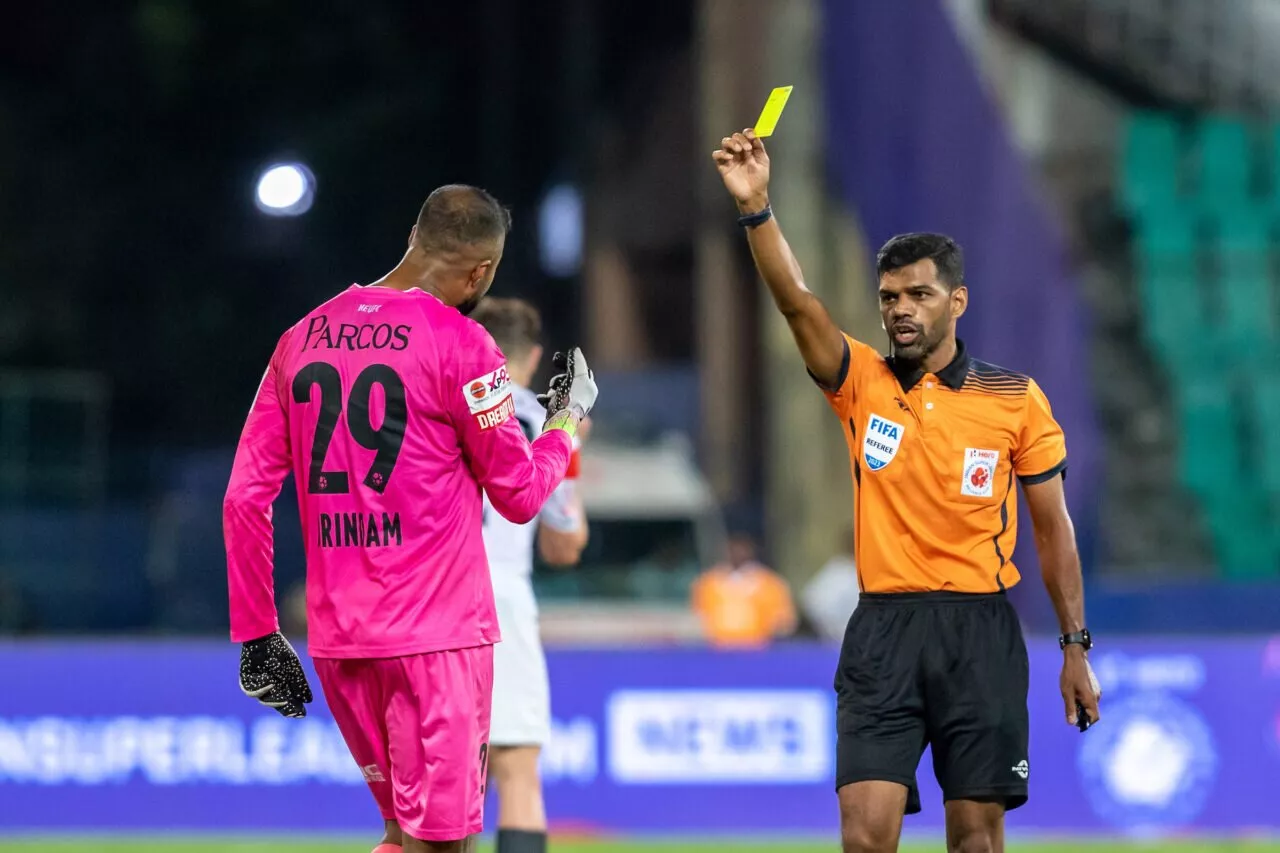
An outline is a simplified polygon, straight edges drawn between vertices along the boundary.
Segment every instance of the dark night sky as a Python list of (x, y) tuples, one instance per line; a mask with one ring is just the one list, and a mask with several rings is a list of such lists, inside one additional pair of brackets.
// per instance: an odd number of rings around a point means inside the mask
[[(516, 228), (499, 281), (506, 292), (536, 299), (557, 335), (577, 333), (575, 282), (546, 281), (536, 266), (534, 225), (537, 200), (550, 183), (564, 177), (582, 180), (593, 128), (610, 119), (621, 92), (635, 88), (647, 56), (686, 49), (691, 34), (690, 9), (574, 0), (332, 4), (323, 16), (303, 2), (151, 2), (126, 4), (26, 5), (8, 11), (0, 54), (0, 364), (103, 369), (114, 381), (113, 442), (183, 446), (232, 443), (277, 335), (309, 308), (346, 284), (379, 277), (397, 261), (422, 198), (441, 182), (483, 184), (514, 208)], [(252, 207), (254, 175), (265, 163), (290, 155), (309, 163), (320, 187), (313, 211), (298, 220), (267, 220)]]

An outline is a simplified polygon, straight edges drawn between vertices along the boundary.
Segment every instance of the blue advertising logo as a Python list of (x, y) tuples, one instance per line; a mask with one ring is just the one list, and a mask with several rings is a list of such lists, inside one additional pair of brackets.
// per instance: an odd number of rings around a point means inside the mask
[(359, 785), (362, 779), (333, 721), (315, 718), (293, 721), (278, 716), (260, 717), (247, 726), (240, 718), (205, 716), (123, 716), (92, 718), (49, 715), (29, 718), (0, 719), (0, 782), (46, 785), (120, 785), (140, 779), (153, 786), (190, 785), (277, 786), (313, 782), (322, 784)]
[(1186, 702), (1162, 691), (1138, 694), (1107, 705), (1104, 722), (1085, 736), (1078, 759), (1088, 799), (1098, 816), (1119, 827), (1136, 831), (1190, 824), (1200, 813), (1214, 785), (1218, 756), (1208, 727), (1198, 711)]
[[(167, 830), (362, 832), (381, 826), (380, 815), (320, 695), (302, 720), (288, 720), (246, 699), (235, 685), (235, 660), (221, 642), (0, 642), (0, 667), (7, 689), (0, 690), (0, 831)], [(706, 650), (548, 650), (554, 712), (551, 736), (541, 758), (548, 814), (557, 828), (584, 832), (838, 834), (834, 785), (835, 727), (831, 647), (793, 644), (758, 653), (723, 653)], [(1273, 784), (1279, 765), (1280, 645), (1268, 638), (1119, 640), (1095, 658), (1104, 691), (1102, 724), (1083, 735), (1064, 725), (1057, 684), (1061, 659), (1056, 643), (1030, 641), (1032, 765), (1011, 762), (1011, 774), (1029, 775), (1030, 801), (1010, 817), (1017, 831), (1055, 834), (1184, 829), (1219, 834), (1280, 827)], [(912, 831), (941, 831), (946, 815), (927, 758), (917, 774), (926, 811), (909, 819)]]
[(608, 700), (609, 760), (612, 779), (623, 784), (684, 783), (757, 784), (789, 784), (826, 782), (833, 744), (832, 696), (820, 690), (625, 690), (617, 692)]
[(541, 752), (539, 761), (541, 778), (547, 783), (568, 782), (587, 784), (595, 781), (598, 774), (598, 738), (596, 728), (592, 720), (586, 717), (576, 717), (568, 721), (552, 718), (550, 738)]

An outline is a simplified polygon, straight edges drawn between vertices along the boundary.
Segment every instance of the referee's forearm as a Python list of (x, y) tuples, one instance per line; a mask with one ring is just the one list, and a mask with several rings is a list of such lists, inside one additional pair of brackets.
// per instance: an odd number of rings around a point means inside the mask
[[(810, 302), (816, 298), (803, 284), (803, 272), (774, 217), (762, 224), (745, 230), (755, 264), (781, 313), (788, 317), (803, 313)], [(766, 197), (739, 206), (745, 212), (756, 212), (769, 204)]]
[(1068, 524), (1065, 529), (1055, 529), (1037, 532), (1036, 538), (1044, 583), (1055, 610), (1062, 633), (1071, 633), (1082, 630), (1085, 626), (1083, 583), (1080, 563), (1073, 532)]
[[(816, 378), (827, 386), (838, 386), (844, 378), (841, 372), (845, 351), (844, 336), (817, 296), (805, 286), (801, 268), (774, 218), (747, 230), (748, 240), (756, 266), (770, 292), (779, 311), (787, 321), (805, 363)], [(768, 204), (767, 198), (763, 197), (738, 205), (745, 212), (756, 212)]]

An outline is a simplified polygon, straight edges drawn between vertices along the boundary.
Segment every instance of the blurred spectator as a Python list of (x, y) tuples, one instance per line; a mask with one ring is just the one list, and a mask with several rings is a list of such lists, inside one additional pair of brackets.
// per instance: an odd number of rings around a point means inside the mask
[(776, 638), (791, 635), (796, 627), (796, 615), (789, 586), (781, 576), (757, 560), (755, 542), (748, 534), (736, 533), (730, 537), (728, 548), (729, 562), (712, 566), (695, 581), (692, 591), (692, 607), (701, 620), (707, 637), (712, 645), (723, 647), (763, 647)]
[(842, 639), (848, 622), (857, 605), (860, 590), (854, 556), (854, 535), (851, 527), (848, 532), (847, 551), (830, 558), (806, 584), (800, 593), (800, 602), (805, 615), (823, 639), (838, 641)]
[(646, 558), (636, 563), (626, 576), (626, 583), (632, 597), (648, 601), (678, 601), (686, 598), (697, 575), (697, 565), (689, 559), (689, 550), (683, 538), (667, 538)]

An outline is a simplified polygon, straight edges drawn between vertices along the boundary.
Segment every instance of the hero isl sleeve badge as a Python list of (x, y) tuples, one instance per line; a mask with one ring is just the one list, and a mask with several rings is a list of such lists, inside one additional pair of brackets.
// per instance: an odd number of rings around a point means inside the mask
[(976, 497), (991, 497), (993, 493), (993, 484), (995, 477), (995, 472), (999, 459), (999, 451), (993, 450), (966, 448), (961, 486), (961, 495)]
[(505, 363), (494, 371), (464, 383), (462, 391), (470, 411), (482, 431), (497, 427), (514, 415), (515, 407), (511, 382)]

